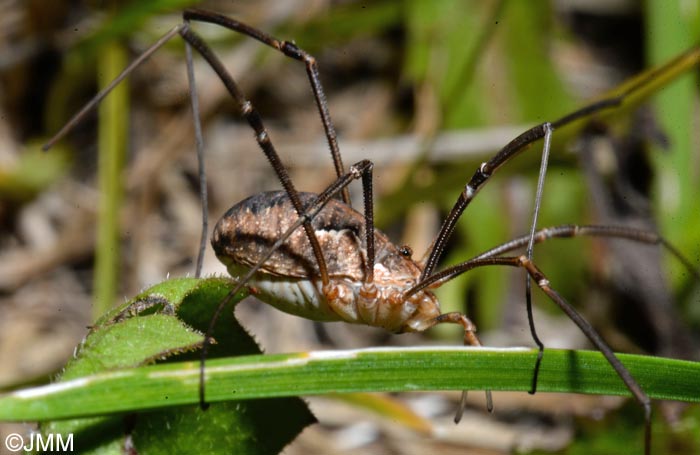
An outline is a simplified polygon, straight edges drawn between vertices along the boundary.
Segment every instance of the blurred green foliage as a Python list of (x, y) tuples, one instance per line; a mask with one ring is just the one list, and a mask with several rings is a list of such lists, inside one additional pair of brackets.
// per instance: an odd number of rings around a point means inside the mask
[(65, 174), (69, 165), (69, 154), (65, 148), (60, 148), (54, 151), (50, 156), (46, 156), (41, 150), (41, 144), (34, 142), (27, 145), (17, 161), (10, 166), (0, 167), (0, 200), (15, 204), (21, 204), (29, 201), (45, 190), (58, 179)]

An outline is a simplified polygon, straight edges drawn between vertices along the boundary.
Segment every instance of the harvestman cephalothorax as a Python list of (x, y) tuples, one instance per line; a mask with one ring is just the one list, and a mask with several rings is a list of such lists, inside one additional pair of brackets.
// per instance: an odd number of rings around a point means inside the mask
[[(481, 164), (464, 186), (431, 247), (422, 260), (413, 260), (410, 248), (396, 246), (373, 225), (372, 163), (364, 159), (345, 170), (314, 57), (299, 48), (292, 42), (278, 40), (263, 32), (228, 17), (202, 10), (189, 10), (184, 13), (184, 22), (176, 26), (126, 68), (120, 76), (94, 98), (46, 145), (46, 149), (62, 137), (118, 83), (166, 42), (178, 34), (185, 40), (197, 147), (201, 165), (203, 145), (191, 52), (192, 47), (206, 60), (221, 80), (255, 134), (256, 140), (277, 175), (284, 190), (257, 194), (233, 206), (217, 223), (212, 236), (212, 245), (217, 256), (238, 282), (226, 301), (245, 285), (253, 289), (257, 297), (283, 311), (317, 321), (343, 321), (380, 327), (395, 333), (423, 331), (439, 323), (459, 324), (464, 328), (464, 345), (481, 346), (474, 325), (463, 313), (442, 313), (432, 289), (469, 270), (485, 266), (505, 266), (523, 268), (527, 275), (526, 300), (531, 333), (540, 350), (534, 369), (531, 393), (535, 391), (543, 346), (536, 334), (531, 310), (530, 279), (574, 322), (605, 357), (645, 411), (645, 453), (650, 452), (651, 400), (593, 327), (550, 285), (544, 273), (533, 262), (533, 245), (555, 237), (600, 236), (661, 245), (697, 276), (692, 265), (673, 247), (655, 232), (618, 226), (566, 225), (537, 229), (537, 220), (552, 132), (570, 123), (616, 107), (655, 78), (653, 73), (617, 97), (601, 100), (554, 121), (535, 126), (514, 139), (489, 160)], [(190, 20), (217, 24), (255, 39), (304, 64), (322, 121), (338, 179), (319, 195), (297, 191), (277, 153), (260, 115), (210, 48), (190, 27)], [(540, 139), (544, 140), (541, 169), (530, 233), (488, 250), (462, 263), (437, 271), (437, 265), (462, 213), (494, 173), (511, 159)], [(347, 187), (355, 179), (361, 179), (364, 198), (364, 214), (351, 208)], [(203, 232), (197, 267), (199, 276), (207, 232), (205, 175), (201, 170), (200, 177), (203, 213)], [(522, 248), (526, 248), (526, 254), (511, 256), (503, 255)], [(209, 332), (204, 339), (203, 362), (210, 339)], [(224, 300), (212, 319), (212, 325), (225, 305)], [(460, 418), (465, 399), (464, 395), (455, 420)], [(204, 390), (201, 386), (201, 403), (205, 403)], [(492, 398), (487, 390), (488, 408)]]

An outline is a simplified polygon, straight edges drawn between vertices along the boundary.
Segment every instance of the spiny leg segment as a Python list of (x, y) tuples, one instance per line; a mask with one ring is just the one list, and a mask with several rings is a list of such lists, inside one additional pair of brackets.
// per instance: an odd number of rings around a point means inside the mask
[[(191, 20), (216, 24), (250, 37), (279, 51), (286, 56), (304, 63), (308, 77), (325, 132), (337, 176), (339, 178), (344, 174), (344, 168), (338, 144), (337, 137), (327, 104), (326, 97), (320, 81), (318, 66), (314, 57), (298, 47), (294, 43), (279, 40), (262, 31), (223, 15), (199, 9), (188, 9), (183, 12), (183, 17), (186, 22)], [(352, 204), (346, 187), (341, 192), (343, 201), (348, 205)]]
[[(304, 210), (298, 193), (271, 140), (260, 115), (253, 105), (244, 95), (237, 84), (225, 68), (222, 63), (209, 47), (201, 38), (188, 27), (183, 27), (180, 31), (180, 35), (204, 58), (215, 72), (240, 108), (243, 116), (255, 132), (256, 141), (270, 163), (285, 191), (289, 197), (298, 215), (302, 215)], [(326, 263), (319, 242), (309, 221), (302, 223), (319, 268), (319, 273), (324, 286), (328, 286), (329, 280)]]

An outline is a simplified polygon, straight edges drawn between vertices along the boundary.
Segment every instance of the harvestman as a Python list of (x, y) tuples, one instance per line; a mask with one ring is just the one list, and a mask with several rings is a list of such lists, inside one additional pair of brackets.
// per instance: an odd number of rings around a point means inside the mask
[[(544, 347), (536, 334), (531, 310), (530, 279), (576, 324), (608, 361), (645, 411), (645, 454), (650, 452), (651, 412), (650, 399), (608, 345), (585, 319), (558, 294), (532, 260), (533, 245), (555, 237), (598, 236), (626, 239), (649, 244), (659, 244), (680, 260), (695, 276), (699, 275), (681, 253), (656, 233), (627, 227), (564, 225), (537, 230), (537, 218), (552, 131), (572, 122), (621, 105), (627, 97), (654, 80), (654, 72), (618, 96), (597, 102), (552, 122), (535, 126), (511, 141), (492, 158), (481, 164), (464, 188), (446, 219), (424, 260), (414, 261), (410, 248), (396, 246), (381, 232), (373, 228), (372, 162), (362, 160), (345, 172), (315, 59), (292, 42), (280, 41), (261, 31), (219, 14), (200, 10), (188, 10), (183, 13), (184, 22), (176, 26), (142, 54), (77, 114), (45, 145), (46, 150), (62, 137), (118, 83), (166, 42), (178, 34), (185, 40), (197, 149), (200, 162), (200, 178), (203, 214), (203, 235), (197, 263), (197, 275), (200, 274), (207, 229), (206, 185), (202, 162), (203, 145), (191, 52), (191, 46), (207, 61), (226, 87), (255, 133), (256, 140), (275, 172), (284, 190), (257, 194), (233, 206), (217, 223), (212, 238), (213, 250), (239, 284), (218, 307), (204, 340), (202, 356), (204, 362), (213, 324), (230, 298), (245, 285), (260, 299), (283, 311), (317, 321), (343, 321), (380, 327), (395, 333), (423, 331), (439, 323), (454, 323), (464, 327), (464, 345), (481, 346), (474, 325), (463, 313), (441, 313), (438, 301), (431, 291), (458, 275), (482, 266), (506, 266), (523, 268), (527, 272), (526, 303), (531, 333), (539, 349), (534, 371), (531, 393), (535, 392), (539, 367)], [(217, 24), (253, 38), (304, 64), (324, 128), (338, 179), (319, 195), (297, 191), (278, 155), (263, 124), (262, 118), (214, 53), (190, 28), (189, 20)], [(530, 234), (505, 243), (461, 263), (436, 272), (436, 266), (460, 216), (491, 176), (503, 165), (539, 139), (544, 139), (544, 149)], [(364, 214), (351, 208), (347, 187), (355, 179), (362, 179)], [(526, 248), (526, 255), (501, 256), (521, 248)], [(455, 421), (460, 421), (466, 395), (465, 391)], [(204, 372), (202, 368), (201, 402), (204, 406)], [(492, 407), (490, 394), (487, 390), (488, 408)]]

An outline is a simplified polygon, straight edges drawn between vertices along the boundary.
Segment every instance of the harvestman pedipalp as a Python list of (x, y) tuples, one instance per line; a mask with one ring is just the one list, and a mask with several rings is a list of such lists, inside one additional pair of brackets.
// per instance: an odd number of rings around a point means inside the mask
[[(524, 132), (476, 170), (445, 220), (425, 262), (414, 261), (409, 250), (396, 247), (380, 232), (373, 228), (371, 163), (365, 160), (357, 163), (345, 174), (315, 59), (292, 43), (277, 40), (261, 31), (221, 15), (199, 10), (189, 10), (184, 13), (184, 22), (174, 28), (144, 53), (75, 117), (47, 144), (47, 148), (62, 136), (134, 68), (177, 33), (185, 39), (198, 150), (202, 151), (201, 128), (198, 121), (190, 46), (203, 56), (221, 79), (255, 133), (257, 141), (275, 171), (285, 191), (258, 194), (232, 207), (216, 226), (212, 241), (217, 256), (225, 263), (233, 276), (239, 277), (238, 285), (231, 295), (244, 286), (254, 288), (259, 298), (287, 312), (316, 320), (340, 320), (382, 327), (393, 332), (422, 331), (439, 323), (458, 323), (465, 329), (465, 344), (480, 345), (472, 322), (462, 313), (441, 313), (438, 302), (430, 290), (460, 274), (477, 267), (494, 265), (524, 268), (528, 277), (526, 300), (531, 331), (539, 349), (531, 387), (534, 394), (543, 346), (537, 337), (532, 318), (529, 287), (530, 277), (573, 320), (607, 359), (645, 411), (645, 451), (650, 447), (650, 401), (648, 397), (601, 337), (550, 285), (545, 276), (532, 262), (532, 245), (553, 237), (604, 236), (662, 245), (694, 272), (690, 264), (662, 238), (653, 232), (614, 226), (561, 226), (538, 230), (535, 213), (530, 234), (496, 247), (460, 264), (436, 273), (436, 266), (462, 213), (494, 172), (539, 139), (545, 139), (545, 151), (549, 146), (551, 131), (601, 111), (616, 107), (651, 80), (653, 75), (631, 87), (622, 95), (589, 105), (552, 123), (544, 123)], [(215, 23), (258, 40), (292, 58), (304, 62), (326, 134), (338, 179), (320, 195), (301, 193), (296, 190), (271, 141), (259, 114), (212, 51), (189, 27), (189, 20)], [(364, 215), (352, 210), (346, 188), (351, 181), (359, 178), (363, 181)], [(500, 255), (527, 246), (527, 255), (505, 257)], [(539, 203), (546, 160), (543, 159), (536, 208)], [(212, 326), (226, 302), (227, 297), (212, 318)], [(203, 360), (210, 338), (208, 332), (203, 347)], [(341, 193), (343, 202), (332, 198)], [(204, 214), (206, 196), (202, 189)], [(200, 401), (204, 402), (204, 387)], [(199, 271), (202, 253), (200, 248)]]

